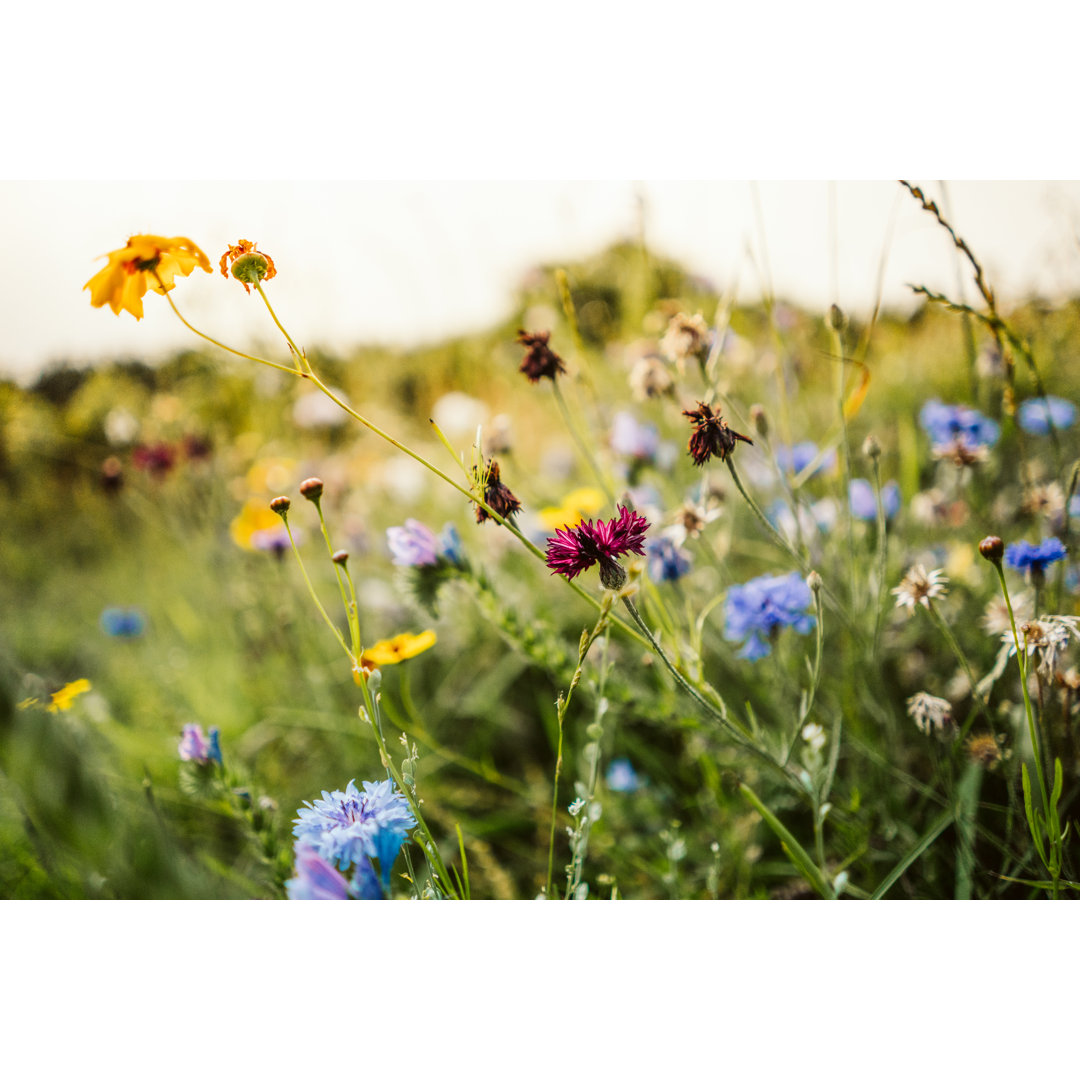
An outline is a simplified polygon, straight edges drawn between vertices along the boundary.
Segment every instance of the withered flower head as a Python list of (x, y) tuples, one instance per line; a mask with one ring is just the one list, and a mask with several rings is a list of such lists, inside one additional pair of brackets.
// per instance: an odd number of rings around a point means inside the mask
[(689, 440), (688, 449), (696, 465), (701, 466), (714, 456), (723, 461), (731, 454), (738, 440), (753, 445), (753, 440), (746, 436), (731, 429), (719, 413), (714, 414), (710, 406), (698, 401), (698, 408), (694, 410), (684, 410), (683, 415), (689, 418), (694, 429)]
[(970, 761), (992, 771), (1000, 761), (1010, 756), (1010, 752), (1004, 749), (1005, 736), (984, 733), (971, 736), (965, 743), (965, 748)]
[(545, 376), (554, 381), (557, 374), (564, 374), (566, 370), (564, 362), (548, 345), (551, 332), (528, 333), (523, 329), (518, 330), (517, 342), (528, 349), (519, 370), (526, 375), (530, 382), (537, 383)]
[(276, 269), (272, 258), (265, 253), (257, 251), (257, 242), (240, 239), (236, 245), (230, 245), (220, 259), (219, 266), (222, 275), (228, 277), (230, 265), (233, 276), (243, 284), (246, 291), (250, 294), (250, 284), (273, 278), (276, 274)]
[[(521, 509), (521, 504), (506, 485), (501, 482), (499, 466), (495, 460), (490, 460), (485, 467), (476, 466), (473, 471), (475, 482), (482, 489), (484, 501), (502, 517), (508, 519)], [(477, 522), (482, 523), (492, 517), (486, 508), (477, 504), (475, 508)]]

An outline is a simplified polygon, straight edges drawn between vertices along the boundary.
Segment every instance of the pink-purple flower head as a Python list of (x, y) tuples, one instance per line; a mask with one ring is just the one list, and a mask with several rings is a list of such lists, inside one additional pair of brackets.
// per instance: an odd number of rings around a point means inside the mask
[(326, 860), (307, 842), (297, 842), (295, 849), (295, 876), (285, 883), (286, 894), (289, 900), (320, 900), (381, 899), (383, 894), (377, 876), (366, 858), (359, 863), (352, 882), (345, 878), (338, 869)]
[(323, 797), (299, 809), (293, 832), (298, 841), (308, 844), (319, 856), (343, 870), (354, 864), (363, 873), (364, 862), (372, 858), (378, 858), (384, 890), (389, 890), (391, 867), (409, 832), (417, 824), (405, 799), (389, 779), (376, 783), (364, 781), (361, 792), (352, 779), (344, 791), (322, 792)]
[(206, 765), (213, 761), (220, 765), (223, 763), (219, 739), (219, 728), (211, 728), (208, 735), (204, 735), (200, 724), (186, 724), (182, 730), (182, 737), (179, 744), (178, 751), (181, 760), (194, 762), (200, 765)]
[(627, 553), (644, 554), (644, 538), (649, 526), (648, 520), (622, 505), (618, 517), (603, 521), (587, 521), (566, 529), (557, 529), (554, 537), (548, 539), (546, 561), (553, 573), (561, 574), (571, 580), (579, 574), (594, 565), (599, 564), (602, 584), (609, 588), (618, 588), (625, 582), (626, 574), (616, 560)]
[(387, 541), (395, 565), (409, 567), (436, 566), (441, 559), (459, 566), (464, 560), (460, 539), (453, 525), (448, 523), (438, 536), (420, 521), (410, 518), (401, 526), (390, 527), (386, 531)]

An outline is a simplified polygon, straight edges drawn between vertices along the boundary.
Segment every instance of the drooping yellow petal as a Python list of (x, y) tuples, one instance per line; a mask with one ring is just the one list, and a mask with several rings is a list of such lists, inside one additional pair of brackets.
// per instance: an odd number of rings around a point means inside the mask
[(51, 703), (48, 707), (50, 712), (66, 711), (71, 708), (72, 702), (75, 698), (91, 689), (91, 683), (84, 677), (65, 686), (51, 695)]

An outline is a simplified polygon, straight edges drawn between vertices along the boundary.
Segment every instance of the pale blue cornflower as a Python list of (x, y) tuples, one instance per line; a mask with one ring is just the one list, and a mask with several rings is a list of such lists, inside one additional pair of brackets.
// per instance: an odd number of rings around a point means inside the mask
[(608, 788), (613, 791), (627, 793), (633, 793), (641, 787), (641, 780), (629, 759), (622, 757), (613, 760), (610, 764), (605, 776), (605, 781)]
[[(814, 442), (806, 440), (789, 447), (782, 444), (777, 445), (774, 451), (776, 463), (781, 470), (798, 476), (817, 458), (820, 449)], [(825, 453), (811, 475), (816, 475), (824, 470), (832, 467), (836, 460), (835, 450), (830, 450)]]
[(783, 627), (791, 627), (801, 634), (809, 633), (815, 625), (815, 617), (806, 610), (812, 606), (813, 599), (811, 589), (798, 573), (794, 571), (787, 575), (777, 576), (764, 575), (729, 589), (725, 602), (725, 639), (731, 641), (743, 641), (744, 645), (738, 655), (743, 658), (757, 660), (769, 655), (771, 651), (770, 639)]
[(1062, 430), (1072, 427), (1076, 416), (1076, 408), (1072, 402), (1055, 396), (1028, 399), (1021, 404), (1017, 413), (1017, 419), (1021, 428), (1028, 434), (1042, 436), (1048, 435), (1051, 429)]
[(957, 449), (969, 454), (975, 454), (996, 443), (1000, 434), (999, 425), (976, 410), (960, 405), (946, 405), (936, 398), (926, 401), (919, 414), (919, 423), (929, 436), (935, 452), (942, 453)]
[(434, 533), (420, 521), (411, 518), (406, 520), (405, 525), (391, 527), (386, 530), (387, 543), (393, 556), (392, 560), (395, 565), (411, 567), (434, 565), (438, 558), (438, 540)]
[(293, 832), (297, 840), (309, 843), (319, 855), (344, 870), (354, 864), (359, 867), (364, 859), (378, 858), (384, 890), (389, 888), (391, 867), (409, 832), (416, 824), (407, 802), (391, 779), (376, 783), (364, 781), (362, 792), (351, 779), (344, 791), (322, 792), (323, 798), (300, 807)]
[(103, 610), (100, 617), (100, 624), (105, 633), (111, 637), (134, 638), (142, 636), (145, 628), (145, 617), (139, 609), (133, 608), (110, 607)]
[(661, 536), (650, 540), (646, 544), (645, 552), (648, 562), (648, 572), (651, 579), (656, 582), (675, 581), (689, 573), (692, 564), (690, 556), (683, 553), (669, 537)]
[(353, 891), (349, 882), (335, 867), (320, 856), (309, 843), (297, 843), (295, 847), (295, 876), (284, 883), (288, 900), (344, 900), (353, 898)]
[[(849, 488), (849, 505), (853, 516), (863, 521), (874, 521), (877, 515), (877, 506), (873, 487), (869, 481), (861, 478), (851, 480)], [(881, 488), (882, 504), (886, 519), (892, 519), (899, 512), (901, 501), (899, 487), (896, 481), (890, 481)]]
[(618, 453), (639, 461), (648, 462), (654, 460), (660, 447), (660, 439), (658, 430), (654, 424), (642, 424), (629, 412), (621, 411), (615, 414), (610, 439), (611, 447)]

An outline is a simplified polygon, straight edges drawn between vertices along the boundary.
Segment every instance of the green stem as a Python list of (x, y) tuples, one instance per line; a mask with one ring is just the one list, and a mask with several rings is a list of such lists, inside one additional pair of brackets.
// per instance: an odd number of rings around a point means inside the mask
[(615, 496), (607, 479), (591, 451), (579, 432), (570, 415), (568, 407), (558, 382), (553, 380), (553, 393), (563, 420), (579, 451), (590, 467), (609, 501), (613, 506), (615, 502)]
[(262, 299), (273, 321), (286, 340), (296, 359), (299, 372), (311, 373), (311, 368), (305, 355), (293, 341), (279, 320), (271, 305), (269, 300), (262, 288), (260, 282), (256, 281), (253, 285)]

